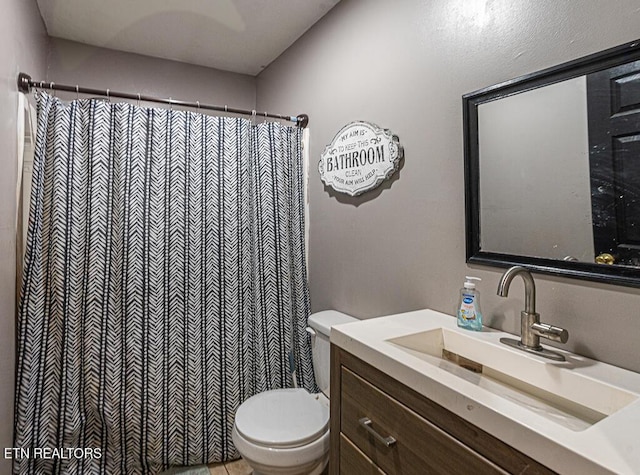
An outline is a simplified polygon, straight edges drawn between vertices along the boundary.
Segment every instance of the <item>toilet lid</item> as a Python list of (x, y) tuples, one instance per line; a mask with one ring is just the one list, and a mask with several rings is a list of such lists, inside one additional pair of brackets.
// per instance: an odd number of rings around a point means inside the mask
[(303, 445), (316, 439), (327, 430), (329, 421), (329, 411), (327, 407), (319, 403), (314, 396), (303, 389), (282, 389), (267, 391), (253, 396), (245, 401), (239, 408), (236, 414), (235, 423), (237, 431), (246, 439), (256, 444), (274, 447), (295, 447)]

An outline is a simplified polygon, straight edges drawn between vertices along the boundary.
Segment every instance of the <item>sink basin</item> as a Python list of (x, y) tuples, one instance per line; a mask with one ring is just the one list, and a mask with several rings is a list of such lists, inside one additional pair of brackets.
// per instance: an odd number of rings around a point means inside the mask
[(584, 364), (582, 359), (569, 357), (566, 362), (553, 362), (512, 349), (497, 342), (496, 333), (486, 332), (474, 334), (457, 329), (438, 328), (386, 340), (390, 344), (413, 356), (436, 366), (511, 402), (534, 412), (551, 421), (575, 431), (583, 431), (638, 399), (640, 395), (571, 370)]

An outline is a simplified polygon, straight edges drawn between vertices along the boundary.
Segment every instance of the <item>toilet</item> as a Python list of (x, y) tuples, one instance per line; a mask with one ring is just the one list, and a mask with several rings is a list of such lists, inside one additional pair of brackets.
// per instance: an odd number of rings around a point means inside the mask
[(329, 458), (329, 382), (330, 352), (329, 333), (333, 325), (356, 321), (355, 318), (333, 310), (328, 310), (313, 314), (309, 317), (307, 330), (313, 335), (312, 342), (313, 363), (316, 382), (321, 392), (315, 395), (299, 388), (277, 389), (254, 395), (241, 404), (236, 413), (232, 437), (235, 446), (242, 457), (254, 470), (254, 475), (318, 475), (324, 470)]

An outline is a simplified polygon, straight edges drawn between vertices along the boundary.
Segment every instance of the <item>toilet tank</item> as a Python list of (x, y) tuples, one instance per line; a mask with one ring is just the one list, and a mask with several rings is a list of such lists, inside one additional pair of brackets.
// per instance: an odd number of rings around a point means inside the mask
[(330, 380), (330, 343), (329, 339), (331, 327), (335, 325), (357, 321), (357, 319), (343, 313), (333, 310), (326, 310), (309, 315), (308, 323), (312, 336), (312, 353), (314, 370), (316, 383), (322, 392), (329, 398)]

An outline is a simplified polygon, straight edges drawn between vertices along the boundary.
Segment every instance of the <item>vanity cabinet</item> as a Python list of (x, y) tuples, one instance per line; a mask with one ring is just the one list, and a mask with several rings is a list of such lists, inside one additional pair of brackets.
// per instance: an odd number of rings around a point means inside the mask
[(431, 474), (548, 474), (555, 473), (518, 451), (340, 348), (332, 344), (331, 349), (331, 444), (330, 475), (414, 474), (418, 475)]

